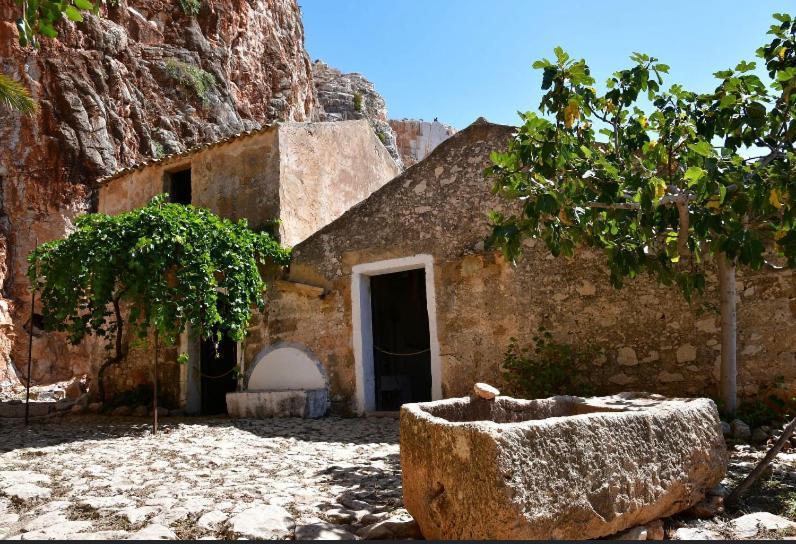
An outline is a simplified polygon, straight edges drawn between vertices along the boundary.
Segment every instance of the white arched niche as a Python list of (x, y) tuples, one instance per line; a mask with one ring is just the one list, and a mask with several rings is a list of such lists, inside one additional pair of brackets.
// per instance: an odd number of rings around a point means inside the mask
[(263, 349), (255, 358), (250, 370), (246, 390), (251, 391), (282, 391), (327, 389), (327, 380), (323, 366), (305, 350), (295, 345), (278, 344)]

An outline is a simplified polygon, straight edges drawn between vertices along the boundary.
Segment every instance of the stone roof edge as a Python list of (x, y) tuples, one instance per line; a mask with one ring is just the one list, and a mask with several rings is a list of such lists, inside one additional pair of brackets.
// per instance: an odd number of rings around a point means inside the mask
[(205, 150), (229, 143), (250, 136), (254, 136), (266, 133), (277, 126), (277, 124), (269, 124), (256, 129), (244, 131), (227, 136), (220, 139), (193, 146), (183, 151), (172, 153), (158, 158), (146, 159), (140, 161), (106, 176), (97, 179), (96, 186), (102, 186), (118, 178), (136, 171), (140, 171), (150, 166), (161, 165), (196, 153)]
[(102, 186), (116, 179), (136, 171), (140, 171), (150, 166), (161, 165), (192, 155), (198, 152), (206, 150), (248, 137), (261, 135), (281, 126), (301, 126), (340, 123), (351, 122), (349, 121), (289, 121), (266, 124), (259, 128), (237, 133), (212, 141), (190, 147), (183, 151), (170, 154), (157, 158), (143, 160), (103, 177), (97, 179), (95, 186)]
[(464, 139), (469, 132), (480, 126), (484, 126), (508, 128), (516, 129), (516, 126), (490, 122), (485, 117), (478, 117), (474, 122), (450, 136), (433, 149), (431, 153), (421, 160), (394, 177), (364, 199), (354, 205), (333, 221), (316, 231), (293, 247), (300, 250), (301, 247), (316, 237), (325, 233), (331, 230), (340, 222), (355, 213), (369, 201), (377, 195), (400, 183), (420, 165), (427, 161), (431, 158), (441, 153), (448, 147), (455, 144), (455, 140)]

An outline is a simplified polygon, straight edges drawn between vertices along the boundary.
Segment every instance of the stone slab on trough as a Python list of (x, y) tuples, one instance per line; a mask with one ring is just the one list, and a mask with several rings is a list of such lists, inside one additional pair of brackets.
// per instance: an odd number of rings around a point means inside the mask
[(725, 474), (727, 455), (716, 407), (710, 399), (666, 399), (658, 395), (624, 393), (616, 396), (587, 399), (563, 396), (537, 400), (520, 400), (501, 396), (492, 401), (469, 397), (406, 405), (401, 408), (400, 449), (405, 508), (415, 517), (426, 539), (584, 539), (610, 535), (679, 512), (697, 503)]

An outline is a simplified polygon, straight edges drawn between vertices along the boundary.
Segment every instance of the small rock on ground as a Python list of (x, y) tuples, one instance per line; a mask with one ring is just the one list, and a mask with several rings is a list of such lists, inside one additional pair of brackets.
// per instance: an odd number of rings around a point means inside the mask
[(708, 529), (684, 527), (677, 529), (673, 536), (673, 539), (678, 540), (723, 540), (722, 536), (715, 532)]
[(298, 526), (295, 531), (295, 540), (355, 540), (356, 536), (337, 525), (326, 522), (318, 522), (311, 524)]
[(619, 534), (614, 537), (615, 540), (647, 540), (648, 532), (646, 526), (642, 525), (641, 526), (637, 526)]
[(132, 534), (129, 538), (129, 540), (169, 540), (177, 538), (175, 533), (169, 528), (159, 524), (151, 524)]
[(770, 531), (796, 528), (796, 523), (782, 517), (766, 512), (758, 512), (745, 515), (735, 519), (729, 524), (736, 538), (752, 538), (762, 531)]
[(213, 510), (204, 514), (199, 518), (197, 522), (197, 526), (204, 529), (212, 529), (214, 528), (227, 519), (227, 515), (222, 512), (217, 510)]
[(229, 526), (232, 533), (239, 537), (264, 540), (289, 538), (295, 529), (295, 521), (288, 511), (277, 505), (261, 505), (246, 510), (236, 515), (229, 520)]
[(358, 532), (358, 535), (364, 539), (369, 540), (402, 539), (415, 539), (422, 538), (422, 534), (417, 523), (412, 519), (390, 518), (365, 527)]
[(29, 483), (18, 483), (5, 488), (3, 492), (6, 496), (13, 497), (22, 501), (27, 501), (37, 499), (46, 498), (51, 495), (51, 491), (49, 488), (45, 488)]

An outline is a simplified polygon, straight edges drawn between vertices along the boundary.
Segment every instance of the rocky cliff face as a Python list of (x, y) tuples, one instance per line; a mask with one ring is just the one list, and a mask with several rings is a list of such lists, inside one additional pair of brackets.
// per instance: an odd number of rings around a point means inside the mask
[[(0, 303), (0, 385), (14, 373), (8, 365), (11, 360), (21, 371), (27, 358), (27, 328), (30, 310), (25, 258), (35, 244), (63, 236), (72, 226), (76, 215), (92, 210), (92, 184), (97, 178), (141, 160), (180, 150), (277, 120), (311, 120), (317, 113), (310, 63), (304, 48), (300, 10), (295, 0), (205, 0), (197, 18), (185, 15), (176, 1), (154, 0), (121, 0), (100, 17), (88, 16), (83, 24), (61, 23), (58, 40), (46, 40), (40, 50), (18, 48), (14, 24), (19, 7), (10, 0), (0, 0), (0, 70), (23, 81), (40, 104), (38, 116), (27, 118), (0, 109), (0, 185), (2, 189), (0, 215), (0, 280), (4, 287)], [(102, 357), (102, 346), (67, 347), (62, 338), (34, 330), (34, 380), (50, 381), (67, 378), (88, 368), (88, 358)]]
[(396, 136), (397, 147), (406, 168), (422, 160), (429, 154), (441, 143), (454, 134), (456, 130), (452, 127), (441, 123), (436, 120), (430, 122), (419, 120), (405, 119), (401, 120), (390, 120), (389, 124)]
[(311, 66), (319, 103), (323, 110), (322, 119), (327, 121), (367, 119), (378, 136), (399, 166), (403, 168), (403, 161), (398, 149), (395, 134), (390, 126), (385, 102), (372, 83), (359, 73), (351, 73), (345, 74), (317, 59)]

